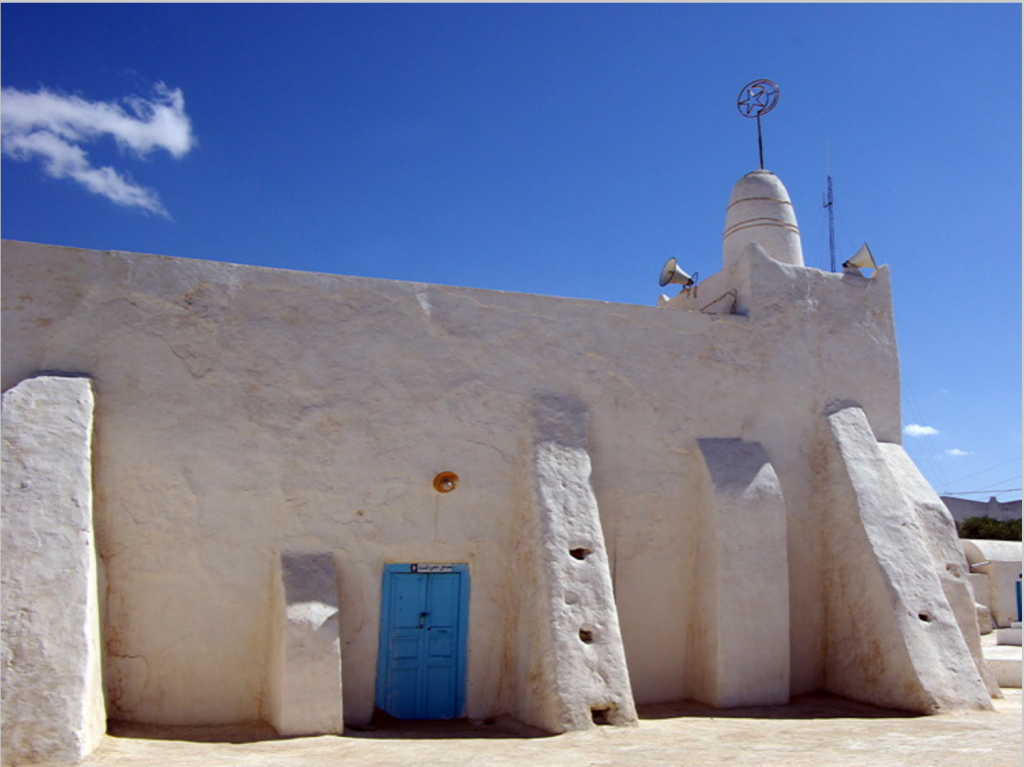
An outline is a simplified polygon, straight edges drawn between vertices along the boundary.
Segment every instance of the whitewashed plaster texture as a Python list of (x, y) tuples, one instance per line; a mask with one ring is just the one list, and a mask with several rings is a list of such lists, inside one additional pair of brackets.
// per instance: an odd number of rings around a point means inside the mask
[[(705, 408), (737, 406), (745, 429), (732, 435), (759, 441), (770, 454), (786, 501), (791, 625), (791, 694), (798, 695), (820, 689), (824, 682), (824, 612), (806, 608), (822, 602), (820, 582), (830, 565), (814, 531), (820, 530), (823, 499), (816, 497), (816, 481), (825, 453), (818, 416), (809, 409), (818, 408), (819, 415), (833, 399), (858, 400), (880, 442), (901, 442), (898, 353), (893, 320), (889, 268), (882, 264), (871, 279), (851, 271), (835, 274), (778, 263), (756, 242), (749, 243), (737, 263), (670, 300), (665, 313), (716, 314), (716, 323), (736, 330), (732, 344), (718, 342), (700, 357), (683, 356), (681, 372), (699, 361), (707, 364), (709, 375), (723, 363), (732, 365), (733, 375), (714, 379), (711, 388), (690, 390), (685, 413), (692, 415)], [(764, 386), (738, 391), (734, 383), (757, 370), (756, 377), (764, 376)], [(752, 347), (738, 341), (741, 337), (761, 344)], [(598, 463), (595, 482), (600, 487), (602, 472)], [(739, 314), (717, 315), (728, 306)], [(728, 422), (726, 414), (716, 411), (713, 417)], [(631, 622), (622, 620), (628, 638)]]
[(536, 571), (533, 598), (525, 602), (527, 614), (519, 638), (526, 649), (529, 685), (521, 691), (520, 713), (529, 722), (553, 732), (586, 728), (598, 724), (633, 724), (637, 722), (596, 499), (590, 487), (591, 464), (588, 452), (588, 424), (586, 404), (575, 397), (545, 394), (535, 396), (533, 415), (535, 434), (533, 470), (537, 519), (524, 537), (525, 547), (533, 551), (530, 566)]
[(929, 713), (951, 708), (992, 708), (991, 700), (930, 559), (927, 539), (913, 507), (908, 503), (860, 407), (847, 401), (831, 405), (826, 417), (833, 442), (827, 481), (831, 490), (826, 529), (826, 550), (835, 563), (826, 581), (828, 655), (825, 688), (843, 696), (889, 708)]
[(747, 174), (735, 184), (727, 207), (725, 228), (723, 234), (723, 264), (726, 269), (734, 266), (750, 243), (758, 243), (773, 258), (782, 263), (803, 267), (802, 246), (796, 216), (787, 190), (778, 177), (770, 171), (762, 169)]
[(694, 626), (697, 639), (689, 657), (698, 681), (691, 696), (718, 708), (782, 704), (789, 700), (790, 671), (788, 562), (785, 505), (778, 479), (761, 444), (740, 439), (698, 439), (707, 475), (708, 490), (701, 519), (698, 564), (701, 586)]
[(981, 645), (975, 597), (969, 581), (969, 570), (952, 514), (915, 465), (901, 445), (880, 442), (879, 447), (906, 500), (915, 511), (933, 561), (934, 569), (942, 585), (945, 596), (953, 611), (961, 633), (969, 649), (976, 668), (985, 682), (991, 697), (1002, 697), (997, 681), (987, 668)]
[(344, 730), (338, 592), (333, 557), (330, 553), (283, 553), (280, 558), (277, 587), (275, 591), (276, 613), (267, 683), (269, 710), (265, 716), (280, 735), (342, 734)]
[[(633, 700), (642, 703), (693, 698), (703, 673), (690, 662), (701, 590), (712, 583), (698, 566), (710, 480), (698, 439), (712, 437), (761, 444), (784, 499), (789, 605), (789, 691), (793, 696), (825, 687), (830, 672), (828, 603), (824, 587), (836, 565), (823, 543), (834, 487), (819, 480), (835, 447), (823, 413), (833, 400), (857, 401), (876, 440), (900, 443), (899, 372), (887, 266), (869, 278), (803, 268), (791, 248), (780, 256), (758, 236), (742, 247), (721, 272), (659, 308), (270, 269), (146, 255), (3, 242), (2, 371), (4, 390), (41, 370), (73, 370), (92, 375), (96, 385), (95, 513), (98, 553), (106, 565), (106, 678), (111, 717), (160, 724), (212, 724), (257, 720), (266, 712), (266, 660), (273, 656), (275, 570), (280, 551), (331, 552), (336, 567), (345, 720), (364, 725), (373, 713), (382, 570), (388, 562), (466, 563), (470, 574), (466, 714), (473, 719), (509, 713), (533, 721), (562, 721), (559, 682), (543, 678), (553, 643), (537, 650), (561, 575), (543, 570), (536, 541), (546, 517), (538, 487), (573, 486), (598, 525), (588, 527), (611, 582)], [(586, 413), (586, 443), (540, 439), (537, 409), (552, 394)], [(457, 490), (438, 494), (431, 479), (442, 470), (459, 474)], [(924, 544), (909, 569), (925, 568), (942, 595)], [(583, 652), (605, 652), (597, 630)], [(594, 629), (614, 625), (600, 606)]]
[[(697, 574), (690, 553), (699, 543), (697, 437), (716, 435), (762, 442), (786, 496), (791, 584), (793, 695), (821, 688), (823, 620), (815, 577), (824, 566), (819, 547), (806, 542), (820, 526), (811, 491), (818, 420), (826, 403), (838, 395), (861, 400), (876, 433), (900, 437), (897, 361), (885, 267), (873, 280), (781, 265), (754, 249), (736, 269), (747, 275), (746, 314), (724, 315), (256, 268), (135, 254), (107, 253), (7, 242), (3, 245), (3, 373), (6, 387), (38, 369), (80, 369), (96, 376), (100, 430), (96, 479), (99, 549), (108, 566), (107, 657), (110, 703), (115, 718), (171, 724), (239, 722), (259, 718), (272, 613), (269, 592), (277, 550), (333, 551), (339, 572), (345, 715), (350, 723), (365, 723), (372, 715), (381, 569), (385, 562), (467, 562), (471, 571), (467, 714), (479, 718), (516, 710), (526, 679), (517, 674), (516, 603), (530, 581), (513, 546), (534, 510), (532, 410), (537, 391), (569, 392), (588, 405), (590, 459), (635, 701), (677, 700), (691, 695), (684, 648)], [(439, 495), (430, 480), (444, 469), (460, 474), (458, 490)]]
[(34, 761), (75, 762), (89, 755), (107, 729), (102, 680), (97, 567), (93, 537), (91, 472), (92, 468), (93, 394), (89, 379), (46, 376), (25, 380), (3, 394), (2, 637), (2, 752), (4, 764)]

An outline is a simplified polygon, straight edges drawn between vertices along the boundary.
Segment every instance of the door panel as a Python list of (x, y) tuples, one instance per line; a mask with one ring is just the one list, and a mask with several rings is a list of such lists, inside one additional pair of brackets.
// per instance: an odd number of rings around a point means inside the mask
[(431, 618), (431, 625), (436, 628), (442, 627), (450, 628), (456, 625), (458, 608), (458, 597), (460, 574), (429, 574), (428, 591), (429, 610)]
[(391, 616), (393, 629), (406, 628), (419, 628), (420, 615), (425, 595), (425, 577), (414, 574), (400, 574), (400, 577), (393, 578), (392, 587)]
[(428, 639), (428, 655), (432, 658), (440, 657), (451, 658), (455, 655), (455, 647), (453, 641), (454, 637), (452, 631), (447, 629), (433, 629), (430, 633)]

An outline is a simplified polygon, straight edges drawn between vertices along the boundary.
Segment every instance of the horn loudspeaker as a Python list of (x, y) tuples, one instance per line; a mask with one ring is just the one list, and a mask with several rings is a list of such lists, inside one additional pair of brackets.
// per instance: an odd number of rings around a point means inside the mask
[(869, 268), (873, 270), (877, 270), (877, 266), (872, 254), (867, 244), (868, 243), (864, 243), (855, 255), (847, 261), (842, 264), (843, 268)]
[(694, 284), (694, 278), (692, 277), (679, 267), (675, 258), (669, 258), (661, 271), (659, 282), (660, 286), (664, 287), (669, 284), (678, 284), (684, 287)]

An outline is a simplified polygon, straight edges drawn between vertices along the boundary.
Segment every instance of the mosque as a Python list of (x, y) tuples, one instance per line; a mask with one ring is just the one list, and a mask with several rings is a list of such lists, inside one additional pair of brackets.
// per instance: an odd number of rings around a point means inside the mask
[[(726, 207), (721, 271), (649, 307), (5, 241), (3, 247), (3, 761), (84, 758), (104, 734), (108, 720), (173, 725), (267, 722), (283, 735), (336, 733), (370, 723), (378, 710), (403, 720), (509, 716), (551, 732), (635, 724), (637, 704), (693, 699), (718, 708), (781, 704), (813, 690), (913, 713), (989, 708), (998, 690), (985, 669), (964, 558), (951, 516), (901, 446), (899, 370), (888, 266), (831, 273), (804, 266), (794, 208), (779, 177), (760, 169), (738, 180)], [(688, 282), (669, 267), (662, 281)]]

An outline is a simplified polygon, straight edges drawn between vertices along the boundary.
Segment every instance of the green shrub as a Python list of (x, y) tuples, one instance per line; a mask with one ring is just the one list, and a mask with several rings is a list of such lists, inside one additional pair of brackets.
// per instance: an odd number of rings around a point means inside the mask
[(1022, 525), (1020, 520), (999, 520), (985, 516), (968, 517), (957, 525), (960, 538), (969, 539), (992, 540), (1002, 540), (1021, 541)]

